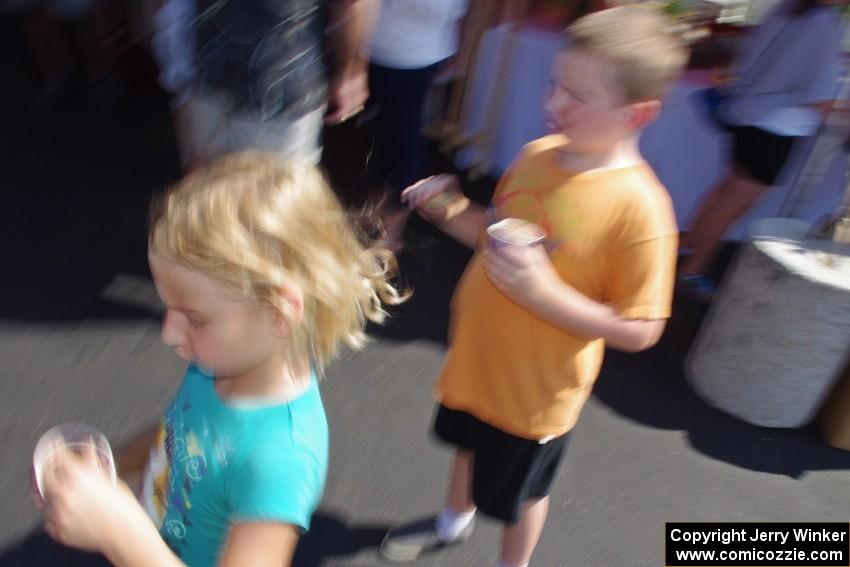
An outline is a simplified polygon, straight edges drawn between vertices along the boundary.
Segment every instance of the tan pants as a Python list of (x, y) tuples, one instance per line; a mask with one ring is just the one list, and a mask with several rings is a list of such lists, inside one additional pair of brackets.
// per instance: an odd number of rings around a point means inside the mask
[(299, 118), (278, 118), (263, 120), (252, 114), (232, 114), (217, 97), (197, 96), (175, 110), (174, 116), (179, 153), (182, 165), (187, 170), (226, 154), (247, 150), (261, 150), (276, 153), (287, 159), (299, 159), (318, 165), (321, 154), (320, 140), (325, 112), (324, 107)]

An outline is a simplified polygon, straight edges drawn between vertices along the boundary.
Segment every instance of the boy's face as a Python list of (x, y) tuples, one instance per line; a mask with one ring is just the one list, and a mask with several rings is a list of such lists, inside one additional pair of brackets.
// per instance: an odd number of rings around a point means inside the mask
[(576, 49), (559, 52), (552, 67), (550, 84), (543, 102), (547, 134), (564, 134), (570, 141), (567, 151), (572, 153), (589, 154), (609, 151), (621, 140), (635, 131), (635, 124), (631, 118), (632, 106), (624, 104), (621, 93), (610, 76), (609, 70), (602, 60)]
[(249, 373), (266, 363), (275, 353), (280, 352), (282, 342), (280, 327), (271, 314), (240, 298), (233, 292), (202, 274), (161, 257), (155, 252), (149, 252), (149, 261), (157, 292), (167, 308), (162, 328), (162, 340), (182, 358), (212, 370), (218, 377), (236, 377)]

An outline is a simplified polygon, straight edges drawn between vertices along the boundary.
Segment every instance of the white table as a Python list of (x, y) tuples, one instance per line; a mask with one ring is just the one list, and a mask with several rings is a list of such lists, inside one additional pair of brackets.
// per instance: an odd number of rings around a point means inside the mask
[[(502, 174), (524, 145), (544, 133), (542, 102), (552, 60), (563, 41), (560, 35), (531, 29), (521, 29), (505, 24), (486, 32), (469, 86), (465, 110), (460, 126), (462, 135), (478, 142), (458, 152), (457, 163), (460, 167), (480, 166), (488, 173), (497, 177)], [(704, 192), (714, 185), (723, 174), (728, 160), (728, 140), (703, 117), (689, 95), (705, 86), (685, 79), (674, 88), (667, 100), (659, 120), (648, 128), (642, 138), (641, 147), (647, 160), (672, 196), (679, 225), (684, 228)], [(847, 157), (843, 152), (831, 159), (824, 175), (793, 215), (811, 221), (834, 211), (842, 196), (844, 187), (843, 175)], [(740, 239), (745, 233), (745, 228), (755, 220), (779, 216), (789, 192), (787, 186), (778, 185), (729, 232), (728, 239)], [(783, 179), (793, 179), (802, 160), (799, 154), (783, 175)]]

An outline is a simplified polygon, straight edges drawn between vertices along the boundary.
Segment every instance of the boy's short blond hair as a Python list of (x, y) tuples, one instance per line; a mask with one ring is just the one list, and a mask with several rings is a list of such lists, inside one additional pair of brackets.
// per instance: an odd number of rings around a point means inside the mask
[[(201, 273), (237, 293), (242, 298), (283, 317), (289, 327), (289, 352), (297, 360), (309, 359), (319, 373), (335, 355), (343, 343), (356, 348), (364, 342), (366, 321), (381, 322), (386, 317), (381, 303), (398, 303), (402, 298), (387, 280), (395, 268), (394, 257), (388, 251), (364, 247), (344, 210), (317, 167), (307, 164), (285, 162), (270, 153), (247, 152), (222, 158), (189, 175), (153, 204), (149, 241), (150, 249), (170, 260)], [(304, 313), (299, 322), (280, 299), (279, 291), (285, 284), (292, 284), (303, 293)]]
[(610, 64), (610, 74), (626, 103), (632, 103), (663, 99), (668, 89), (678, 80), (688, 61), (688, 49), (680, 37), (675, 33), (673, 20), (654, 8), (638, 6), (623, 6), (592, 13), (577, 20), (568, 29), (569, 44), (566, 49), (579, 49)]

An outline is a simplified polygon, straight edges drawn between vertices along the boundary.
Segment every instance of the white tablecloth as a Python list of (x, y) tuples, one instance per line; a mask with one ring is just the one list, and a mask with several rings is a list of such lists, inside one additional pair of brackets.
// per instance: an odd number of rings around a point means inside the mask
[[(458, 153), (457, 164), (464, 168), (481, 165), (488, 174), (501, 176), (524, 144), (544, 134), (542, 102), (552, 60), (563, 40), (559, 35), (531, 29), (518, 29), (506, 24), (488, 31), (484, 37), (468, 93), (466, 108), (461, 125), (463, 136), (478, 141)], [(685, 228), (703, 193), (717, 182), (724, 172), (728, 157), (728, 139), (702, 116), (700, 108), (690, 99), (690, 94), (705, 87), (683, 79), (670, 94), (659, 119), (644, 132), (640, 148), (671, 195), (680, 227)], [(811, 221), (834, 210), (843, 195), (846, 154), (839, 152), (832, 158), (823, 176), (792, 215)], [(779, 216), (789, 193), (787, 185), (778, 185), (728, 233), (729, 239), (740, 239), (751, 222), (758, 219)], [(786, 181), (795, 178), (805, 152), (801, 149), (781, 178)], [(501, 60), (507, 67), (500, 68)]]

